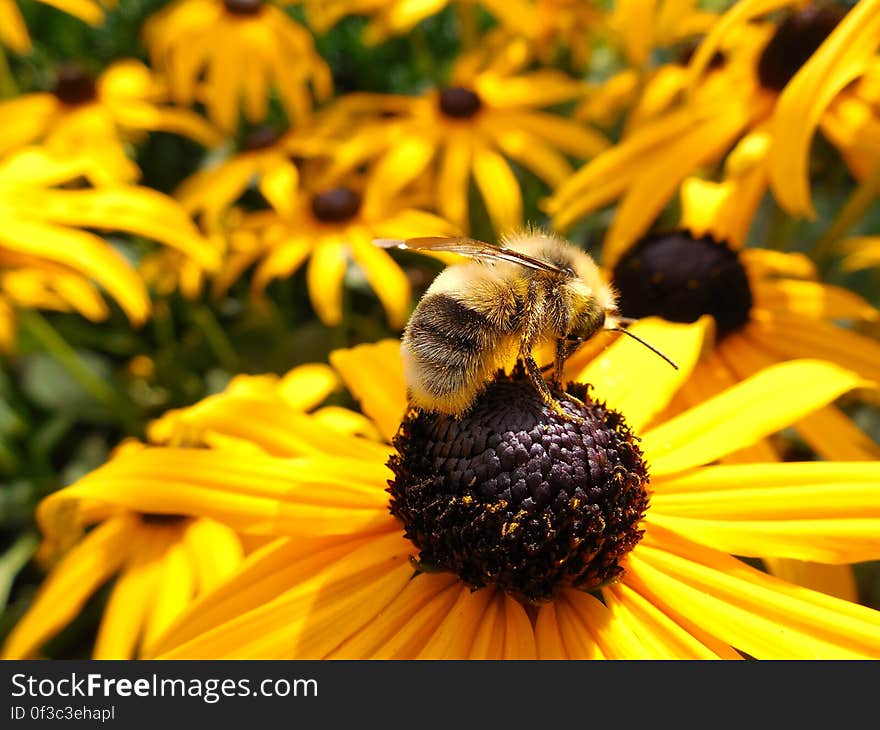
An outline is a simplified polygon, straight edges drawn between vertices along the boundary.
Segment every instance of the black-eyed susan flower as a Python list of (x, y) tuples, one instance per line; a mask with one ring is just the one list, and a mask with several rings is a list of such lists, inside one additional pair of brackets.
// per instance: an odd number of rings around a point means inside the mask
[(270, 90), (275, 90), (289, 119), (294, 123), (303, 123), (311, 115), (313, 94), (319, 100), (326, 99), (332, 92), (332, 81), (329, 68), (317, 53), (311, 36), (308, 31), (268, 0), (177, 0), (147, 20), (142, 31), (153, 65), (168, 78), (173, 98), (180, 104), (202, 103), (211, 119), (224, 130), (231, 131), (237, 128), (241, 109), (249, 123), (262, 122), (269, 110)]
[(775, 197), (785, 209), (795, 215), (815, 217), (809, 190), (809, 154), (811, 140), (817, 128), (836, 146), (855, 177), (863, 181), (880, 168), (880, 3), (876, 0), (861, 0), (829, 36), (819, 51), (811, 57), (785, 87), (779, 98), (770, 127), (773, 143), (769, 156), (769, 178)]
[[(407, 413), (403, 372), (396, 340), (334, 353), (331, 361), (393, 449), (371, 440), (338, 435), (327, 452), (286, 459), (256, 454), (246, 461), (217, 449), (131, 449), (41, 505), (42, 516), (61, 515), (67, 501), (105, 495), (126, 506), (161, 505), (166, 512), (210, 516), (239, 530), (277, 538), (252, 554), (235, 576), (185, 614), (152, 646), (156, 655), (171, 658), (740, 658), (740, 652), (756, 658), (875, 658), (880, 656), (880, 613), (776, 579), (733, 557), (771, 554), (832, 563), (876, 558), (879, 511), (876, 463), (796, 463), (709, 465), (720, 457), (777, 430), (864, 382), (852, 373), (816, 360), (779, 364), (664, 423), (645, 428), (666, 405), (698, 358), (708, 321), (669, 329), (645, 320), (635, 327), (681, 363), (677, 373), (629, 340), (616, 342), (578, 376), (593, 386), (576, 388), (582, 422), (558, 418), (516, 371), (491, 385), (461, 421), (424, 413)], [(265, 438), (256, 418), (246, 426), (257, 444)]]
[[(819, 357), (852, 370), (871, 380), (880, 379), (880, 345), (873, 338), (841, 325), (841, 321), (864, 325), (880, 320), (880, 312), (850, 290), (820, 282), (815, 267), (805, 255), (741, 246), (755, 205), (750, 169), (739, 176), (733, 176), (721, 184), (690, 178), (682, 189), (683, 212), (680, 229), (647, 235), (610, 263), (612, 280), (619, 293), (621, 310), (629, 317), (660, 316), (671, 322), (691, 322), (710, 314), (716, 323), (716, 341), (711, 353), (695, 369), (681, 393), (682, 402), (697, 403), (775, 362), (792, 358)], [(792, 425), (815, 453), (829, 459), (875, 459), (880, 457), (880, 448), (837, 407), (829, 404)], [(773, 451), (764, 441), (752, 448), (764, 458), (773, 458)]]
[(522, 225), (522, 197), (520, 183), (508, 160), (523, 165), (551, 187), (560, 184), (572, 172), (566, 154), (583, 159), (594, 155), (608, 145), (599, 132), (541, 108), (569, 101), (583, 93), (583, 84), (568, 76), (550, 69), (519, 73), (517, 66), (478, 68), (482, 62), (476, 54), (462, 58), (452, 72), (448, 86), (430, 90), (419, 97), (354, 94), (342, 98), (327, 116), (349, 118), (355, 129), (349, 140), (335, 151), (331, 175), (355, 168), (367, 160), (377, 161), (364, 198), (366, 207), (392, 198), (420, 176), (428, 176), (435, 188), (435, 205), (442, 215), (465, 231), (469, 225), (468, 189), (473, 177), (496, 231), (507, 232)]
[[(210, 519), (156, 513), (127, 507), (109, 494), (107, 499), (82, 495), (66, 499), (63, 507), (39, 514), (45, 538), (41, 553), (48, 557), (62, 552), (29, 610), (10, 635), (2, 649), (4, 659), (37, 655), (41, 646), (76, 616), (91, 595), (116, 576), (103, 616), (93, 652), (94, 658), (129, 658), (143, 654), (188, 604), (222, 584), (233, 574), (254, 538), (244, 539), (228, 526)], [(149, 425), (148, 434), (150, 444), (192, 449), (220, 449), (245, 461), (255, 455), (291, 456), (331, 447), (332, 438), (314, 437), (314, 430), (379, 438), (374, 425), (364, 415), (336, 406), (320, 405), (339, 384), (338, 376), (325, 364), (307, 364), (295, 368), (283, 376), (236, 376), (225, 390), (190, 407), (171, 411)], [(116, 459), (143, 447), (129, 442), (118, 449)], [(309, 422), (302, 421), (304, 411), (312, 411)], [(82, 529), (94, 526), (80, 541)], [(253, 431), (247, 426), (259, 422)]]
[[(27, 53), (31, 47), (31, 42), (25, 23), (17, 6), (17, 0), (0, 0), (0, 43), (7, 46), (12, 50), (18, 53)], [(113, 7), (116, 3), (112, 0), (40, 0), (46, 4), (55, 7), (79, 18), (85, 22), (94, 25), (102, 24), (104, 17), (104, 7)]]
[(199, 221), (203, 229), (210, 232), (225, 230), (231, 227), (224, 224), (224, 215), (252, 185), (259, 190), (265, 187), (264, 197), (272, 196), (270, 190), (276, 177), (284, 178), (297, 173), (290, 167), (296, 164), (293, 160), (317, 157), (324, 153), (329, 153), (328, 144), (322, 140), (332, 132), (329, 125), (320, 127), (321, 136), (312, 128), (286, 132), (271, 125), (260, 125), (244, 135), (238, 150), (227, 158), (202, 168), (181, 183), (174, 195), (188, 212)]
[(53, 309), (73, 309), (92, 319), (103, 319), (107, 314), (106, 305), (97, 297), (92, 281), (112, 296), (134, 324), (142, 324), (150, 312), (150, 301), (143, 281), (121, 254), (102, 238), (84, 229), (119, 231), (158, 241), (181, 252), (209, 270), (216, 269), (219, 264), (217, 253), (208, 246), (186, 214), (174, 200), (151, 189), (128, 185), (118, 185), (73, 189), (56, 187), (94, 173), (94, 161), (89, 158), (57, 158), (40, 149), (28, 149), (0, 160), (0, 213), (4, 222), (0, 238), (0, 261), (3, 265), (1, 298), (7, 344), (11, 344), (11, 312), (18, 306), (38, 306), (42, 303)]
[(212, 520), (162, 514), (136, 513), (94, 501), (76, 507), (84, 520), (99, 523), (57, 563), (41, 588), (30, 610), (8, 637), (1, 653), (5, 659), (37, 656), (40, 647), (78, 615), (89, 598), (105, 584), (115, 578), (92, 653), (95, 659), (130, 659), (150, 645), (197, 596), (218, 586), (235, 571), (244, 555), (240, 541), (231, 529)]
[(215, 281), (218, 291), (223, 291), (251, 265), (258, 262), (250, 280), (257, 295), (274, 279), (289, 276), (308, 260), (306, 279), (311, 302), (320, 320), (330, 326), (338, 325), (343, 318), (342, 297), (344, 279), (350, 260), (356, 264), (381, 302), (393, 327), (402, 328), (411, 305), (411, 287), (404, 273), (389, 254), (372, 243), (374, 238), (397, 238), (410, 235), (452, 235), (456, 229), (446, 221), (423, 210), (407, 207), (402, 202), (367, 205), (364, 200), (362, 182), (353, 176), (322, 186), (316, 176), (300, 174), (295, 164), (287, 160), (261, 178), (260, 189), (273, 209), (243, 214), (229, 237), (230, 253)]
[(220, 133), (195, 113), (168, 105), (166, 92), (147, 67), (134, 59), (115, 62), (95, 79), (76, 63), (64, 64), (57, 69), (55, 86), (52, 91), (30, 93), (0, 103), (0, 123), (5, 131), (0, 146), (0, 156), (33, 143), (42, 143), (58, 155), (92, 155), (109, 180), (132, 181), (141, 176), (137, 166), (126, 155), (124, 142), (148, 131), (165, 131), (185, 135), (207, 146), (217, 144), (221, 140)]
[[(620, 203), (605, 239), (606, 251), (613, 258), (644, 234), (675, 193), (683, 180), (701, 166), (718, 163), (737, 141), (751, 134), (768, 136), (760, 164), (765, 170), (764, 186), (768, 185), (771, 150), (780, 150), (790, 163), (792, 150), (803, 152), (813, 128), (800, 124), (797, 146), (780, 122), (773, 120), (783, 97), (796, 100), (799, 115), (818, 120), (831, 101), (816, 89), (840, 91), (840, 79), (857, 67), (863, 72), (873, 33), (873, 20), (864, 38), (859, 32), (863, 18), (876, 13), (876, 0), (862, 0), (849, 14), (843, 5), (811, 4), (786, 14), (776, 21), (757, 21), (758, 16), (792, 3), (785, 1), (769, 3), (747, 1), (735, 4), (714, 26), (690, 59), (689, 92), (678, 96), (657, 115), (633, 126), (619, 144), (592, 160), (561, 186), (546, 204), (555, 226), (563, 231), (581, 217), (619, 198)], [(789, 206), (793, 195), (779, 191), (784, 187), (805, 189), (805, 174), (795, 178), (783, 172), (778, 161), (774, 192), (782, 206)], [(854, 39), (857, 58), (841, 57), (840, 42)], [(834, 80), (823, 87), (822, 74), (839, 69)], [(800, 214), (804, 208), (791, 204), (791, 213)], [(789, 92), (792, 80), (807, 77), (809, 81), (796, 83)]]

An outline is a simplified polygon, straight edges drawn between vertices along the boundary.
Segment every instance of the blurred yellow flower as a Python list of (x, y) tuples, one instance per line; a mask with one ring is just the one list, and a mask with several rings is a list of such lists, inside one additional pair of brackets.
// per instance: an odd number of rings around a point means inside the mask
[[(844, 321), (860, 325), (880, 322), (880, 312), (861, 297), (843, 288), (820, 282), (814, 264), (805, 255), (741, 246), (755, 204), (747, 176), (716, 183), (690, 178), (683, 187), (681, 228), (646, 236), (609, 263), (613, 283), (619, 292), (621, 311), (629, 317), (661, 316), (672, 322), (691, 322), (708, 313), (716, 322), (716, 343), (682, 388), (681, 403), (696, 404), (776, 362), (795, 358), (818, 357), (858, 373), (863, 377), (880, 384), (880, 342), (842, 325)], [(829, 404), (791, 425), (812, 450), (823, 458), (848, 460), (880, 458), (880, 447), (861, 431), (839, 407)], [(735, 457), (768, 460), (782, 456), (766, 441)]]
[[(527, 513), (529, 500), (465, 488), (458, 499), (442, 490), (461, 477), (469, 459), (487, 473), (479, 487), (488, 489), (515, 465), (547, 471), (547, 488), (575, 494), (588, 478), (601, 512), (602, 461), (597, 457), (573, 485), (558, 475), (568, 467), (564, 450), (536, 456), (545, 446), (533, 428), (532, 451), (510, 448), (512, 458), (483, 458), (485, 440), (510, 438), (487, 424), (485, 432), (461, 433), (455, 442), (421, 443), (418, 428), (430, 418), (410, 416), (403, 431), (397, 428), (407, 409), (398, 342), (391, 341), (335, 352), (331, 361), (381, 433), (410, 456), (395, 455), (388, 445), (350, 436), (296, 424), (303, 441), (288, 458), (257, 453), (243, 461), (236, 450), (163, 448), (131, 449), (41, 505), (41, 518), (63, 518), (66, 503), (108, 498), (131, 509), (161, 504), (166, 512), (215, 519), (242, 533), (275, 539), (251, 555), (237, 574), (181, 617), (151, 648), (163, 658), (629, 658), (740, 658), (740, 651), (756, 658), (877, 658), (880, 654), (880, 613), (772, 578), (731, 556), (776, 555), (836, 564), (878, 557), (877, 463), (754, 463), (730, 466), (706, 465), (787, 425), (864, 382), (850, 372), (815, 360), (779, 364), (661, 424), (646, 427), (670, 400), (699, 357), (707, 321), (672, 329), (643, 320), (635, 329), (677, 359), (683, 368), (676, 372), (624, 337), (577, 376), (624, 416), (611, 437), (622, 441), (614, 459), (632, 451), (629, 428), (640, 434), (648, 475), (635, 465), (614, 484), (649, 478), (649, 502), (629, 537), (607, 535), (611, 581), (594, 586), (602, 600), (568, 583), (593, 579), (593, 573), (571, 573), (539, 604), (522, 603), (496, 583), (516, 579), (507, 573), (460, 577), (444, 564), (418, 570), (428, 548), (427, 533), (403, 532), (413, 514), (400, 511), (406, 473), (421, 459), (435, 464), (430, 479), (409, 486), (415, 495), (428, 488), (425, 505), (447, 505), (443, 520), (469, 506), (488, 517), (473, 524), (480, 530), (514, 498)], [(514, 432), (534, 427), (534, 412), (527, 403), (530, 427), (515, 422), (529, 396), (524, 391), (521, 398), (485, 397), (487, 412), (470, 418), (502, 419)], [(284, 434), (267, 415), (243, 420), (240, 431), (260, 449)], [(518, 526), (528, 515), (500, 525), (505, 568), (516, 565)], [(457, 557), (492, 547), (462, 533), (455, 541)], [(602, 429), (609, 412), (594, 404), (595, 428)], [(578, 509), (581, 501), (557, 500), (551, 510)], [(604, 532), (631, 508), (623, 505), (614, 520), (599, 520)], [(455, 449), (456, 458), (443, 459), (444, 449)], [(394, 494), (389, 515), (389, 479)]]
[(94, 320), (106, 318), (107, 309), (90, 282), (95, 281), (115, 299), (134, 325), (143, 323), (150, 312), (150, 302), (144, 283), (127, 261), (107, 241), (83, 228), (119, 231), (158, 241), (198, 261), (204, 268), (217, 269), (219, 258), (199, 234), (190, 219), (175, 201), (152, 189), (127, 185), (118, 185), (89, 188), (58, 188), (92, 174), (94, 162), (87, 158), (57, 158), (37, 148), (24, 150), (0, 160), (0, 214), (4, 222), (0, 237), (0, 261), (3, 265), (0, 296), (0, 334), (5, 347), (12, 347), (13, 315), (15, 307), (45, 306), (52, 309), (73, 309)]
[(362, 182), (353, 176), (326, 186), (316, 183), (317, 177), (309, 174), (302, 176), (293, 161), (285, 160), (262, 175), (260, 190), (272, 206), (272, 210), (243, 213), (229, 236), (230, 253), (215, 282), (218, 291), (223, 291), (255, 262), (259, 261), (252, 278), (252, 286), (258, 295), (272, 279), (289, 276), (309, 258), (306, 279), (311, 302), (320, 320), (331, 327), (343, 321), (342, 299), (343, 281), (351, 257), (359, 268), (385, 308), (391, 327), (402, 328), (411, 306), (411, 287), (404, 273), (387, 252), (372, 244), (373, 238), (400, 238), (410, 236), (453, 235), (457, 230), (446, 221), (425, 211), (408, 207), (402, 202), (369, 207), (362, 203)]
[[(676, 75), (664, 102), (630, 128), (621, 143), (595, 158), (559, 187), (545, 205), (556, 227), (564, 231), (580, 218), (620, 197), (620, 203), (605, 239), (605, 255), (613, 259), (646, 232), (685, 179), (699, 167), (719, 162), (737, 140), (748, 134), (769, 135), (760, 160), (763, 188), (773, 179), (773, 190), (779, 203), (793, 214), (808, 213), (802, 197), (806, 184), (806, 148), (813, 129), (808, 120), (826, 119), (822, 129), (833, 143), (841, 142), (845, 160), (858, 145), (847, 150), (846, 133), (853, 128), (835, 125), (841, 107), (834, 105), (825, 113), (845, 76), (851, 80), (865, 69), (876, 48), (877, 0), (862, 0), (849, 14), (843, 5), (809, 4), (777, 21), (755, 20), (770, 10), (792, 4), (793, 0), (744, 0), (734, 5), (713, 27), (692, 58), (686, 80)], [(837, 99), (842, 105), (858, 95), (855, 91)], [(794, 135), (788, 131), (794, 115), (798, 120)], [(868, 24), (861, 22), (866, 16), (875, 18)], [(690, 87), (682, 100), (681, 88)]]
[(125, 152), (124, 141), (146, 131), (163, 131), (186, 135), (206, 146), (218, 144), (222, 139), (218, 131), (193, 112), (168, 106), (166, 93), (145, 65), (133, 59), (115, 62), (95, 80), (75, 63), (58, 67), (56, 84), (52, 91), (26, 94), (0, 103), (0, 125), (5, 130), (0, 145), (0, 156), (40, 141), (57, 155), (94, 156), (98, 170), (106, 170), (107, 179), (130, 182), (140, 177), (140, 172)]
[[(16, 5), (16, 0), (0, 0), (0, 43), (7, 46), (16, 53), (27, 53), (31, 48), (31, 41), (23, 19)], [(116, 6), (115, 0), (39, 0), (39, 1), (75, 16), (92, 25), (100, 25), (104, 19), (104, 7), (111, 8)]]
[(477, 55), (465, 56), (452, 71), (448, 87), (432, 89), (418, 98), (389, 95), (354, 94), (343, 97), (326, 114), (349, 119), (350, 139), (336, 148), (329, 175), (337, 175), (371, 160), (377, 160), (363, 200), (367, 210), (390, 199), (419, 177), (427, 175), (435, 187), (435, 205), (441, 214), (465, 231), (469, 225), (468, 187), (473, 176), (495, 230), (501, 234), (521, 226), (523, 201), (519, 181), (506, 158), (525, 166), (552, 188), (567, 179), (572, 170), (566, 154), (582, 159), (594, 156), (608, 146), (604, 136), (584, 125), (540, 109), (575, 99), (586, 90), (582, 83), (558, 71), (546, 69), (518, 74), (516, 66), (478, 69), (483, 60)]
[[(244, 554), (243, 545), (260, 543), (252, 538), (241, 539), (231, 528), (211, 519), (154, 513), (147, 509), (132, 509), (111, 494), (81, 494), (63, 490), (54, 495), (59, 501), (37, 515), (45, 535), (43, 554), (66, 553), (52, 569), (31, 607), (9, 636), (2, 649), (3, 659), (35, 656), (42, 645), (79, 613), (90, 596), (115, 575), (116, 581), (104, 612), (92, 657), (100, 659), (126, 659), (148, 652), (153, 642), (191, 602), (222, 584), (235, 572)], [(255, 455), (282, 457), (309, 452), (308, 443), (320, 443), (322, 449), (331, 448), (334, 433), (379, 437), (374, 425), (362, 415), (337, 406), (318, 407), (340, 384), (337, 375), (325, 364), (309, 364), (296, 367), (284, 376), (236, 376), (222, 393), (213, 395), (191, 407), (170, 411), (149, 425), (150, 443), (195, 449), (217, 448), (246, 460)], [(119, 448), (114, 458), (122, 458), (143, 447), (131, 442)], [(249, 424), (259, 419), (259, 444), (255, 443)], [(68, 550), (69, 543), (76, 542), (83, 528), (93, 525), (84, 538)], [(317, 442), (311, 432), (325, 430)], [(307, 421), (303, 412), (313, 411)]]
[(332, 80), (329, 68), (315, 50), (313, 40), (308, 31), (267, 0), (177, 0), (150, 17), (143, 27), (143, 35), (154, 67), (169, 79), (172, 96), (181, 104), (203, 103), (210, 119), (227, 132), (238, 128), (240, 103), (249, 123), (259, 123), (267, 116), (271, 88), (277, 91), (283, 107), (291, 123), (300, 124), (309, 118), (312, 108), (312, 92), (319, 101), (328, 98), (332, 92)]

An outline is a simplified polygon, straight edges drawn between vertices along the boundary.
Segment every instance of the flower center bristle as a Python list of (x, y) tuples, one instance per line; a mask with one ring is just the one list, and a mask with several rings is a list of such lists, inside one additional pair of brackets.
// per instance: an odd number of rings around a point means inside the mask
[(475, 116), (482, 106), (482, 99), (473, 91), (463, 87), (448, 87), (441, 91), (439, 97), (439, 109), (445, 116), (457, 119), (466, 119)]
[(760, 56), (757, 67), (758, 77), (762, 86), (771, 91), (780, 92), (821, 45), (847, 13), (846, 9), (836, 5), (810, 5), (788, 17), (779, 25)]
[(278, 128), (270, 124), (264, 124), (254, 128), (247, 133), (242, 140), (241, 147), (242, 151), (254, 151), (269, 148), (276, 144), (281, 139), (282, 134)]
[(77, 63), (66, 63), (58, 67), (56, 74), (56, 83), (52, 93), (63, 103), (70, 106), (82, 105), (94, 101), (97, 97), (97, 89), (93, 77), (89, 74)]
[(250, 16), (258, 14), (261, 11), (263, 4), (262, 0), (224, 0), (224, 7), (229, 14), (243, 16)]
[(744, 326), (748, 321), (752, 303), (752, 297), (746, 272), (736, 252), (709, 236), (695, 239), (687, 230), (645, 237), (628, 252), (613, 269), (613, 283), (619, 294), (619, 308), (624, 316), (636, 318), (656, 315), (675, 322), (691, 323), (708, 313), (715, 318), (718, 339)]
[(312, 213), (319, 221), (327, 223), (341, 223), (347, 221), (356, 216), (360, 208), (361, 196), (356, 192), (346, 187), (338, 187), (318, 194), (314, 196), (311, 203)]
[(646, 467), (635, 439), (620, 414), (589, 398), (586, 386), (569, 386), (572, 395), (585, 403), (585, 407), (564, 393), (556, 394), (565, 410), (583, 420), (561, 418), (545, 402), (519, 367), (511, 376), (499, 375), (462, 418), (414, 410), (408, 415), (393, 442), (397, 452), (388, 463), (395, 476), (389, 487), (391, 513), (403, 522), (406, 536), (417, 546), (421, 563), (427, 568), (452, 571), (471, 587), (496, 586), (526, 604), (551, 600), (565, 586), (589, 591), (617, 578), (623, 570), (619, 562), (642, 538), (638, 525), (648, 504)]
[(147, 513), (139, 513), (140, 521), (147, 525), (160, 526), (172, 526), (181, 524), (192, 518), (188, 517), (190, 516), (175, 514)]

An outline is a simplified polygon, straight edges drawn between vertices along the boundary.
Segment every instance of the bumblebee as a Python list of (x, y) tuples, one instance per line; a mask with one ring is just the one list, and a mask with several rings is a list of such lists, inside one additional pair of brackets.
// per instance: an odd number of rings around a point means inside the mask
[[(467, 238), (415, 238), (404, 240), (376, 240), (380, 247), (456, 253), (474, 260), (450, 266), (437, 276), (416, 307), (407, 324), (402, 338), (402, 356), (410, 403), (420, 409), (462, 416), (498, 370), (507, 367), (516, 359), (522, 362), (527, 374), (546, 403), (559, 413), (563, 410), (551, 394), (559, 386), (565, 361), (579, 345), (603, 329), (626, 332), (675, 366), (670, 360), (620, 326), (629, 321), (619, 315), (614, 289), (603, 280), (594, 259), (565, 240), (543, 233), (526, 232), (508, 237), (499, 246)], [(536, 347), (548, 344), (555, 347), (552, 378), (548, 384), (532, 354)]]

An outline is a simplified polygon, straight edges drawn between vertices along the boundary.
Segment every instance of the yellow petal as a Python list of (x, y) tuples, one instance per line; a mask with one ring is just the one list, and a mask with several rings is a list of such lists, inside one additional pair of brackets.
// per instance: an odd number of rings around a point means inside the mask
[(323, 323), (328, 326), (338, 326), (342, 320), (342, 291), (343, 279), (347, 265), (347, 246), (336, 239), (327, 237), (316, 245), (312, 253), (307, 272), (307, 283), (311, 301), (316, 313)]
[(411, 580), (413, 569), (409, 562), (409, 543), (396, 533), (370, 541), (349, 553), (342, 559), (326, 565), (314, 576), (290, 587), (277, 597), (210, 630), (165, 654), (163, 658), (324, 658), (386, 608)]
[(464, 135), (453, 135), (446, 143), (442, 150), (437, 186), (438, 194), (438, 207), (442, 214), (462, 230), (467, 231), (469, 227), (468, 214), (468, 194), (469, 174), (473, 152), (470, 140)]
[(676, 363), (679, 369), (675, 370), (667, 363), (632, 338), (622, 335), (609, 347), (578, 373), (571, 373), (574, 381), (594, 384), (596, 396), (624, 415), (628, 424), (637, 432), (643, 428), (666, 406), (683, 382), (687, 379), (705, 347), (707, 333), (711, 334), (713, 326), (711, 318), (705, 317), (688, 325), (670, 323), (656, 318), (647, 318), (630, 327), (631, 331), (657, 348)]
[(16, 53), (23, 54), (29, 51), (31, 47), (30, 40), (24, 20), (15, 4), (15, 0), (0, 0), (0, 41)]
[(20, 619), (5, 641), (2, 652), (3, 659), (27, 658), (33, 656), (44, 643), (80, 613), (88, 598), (115, 573), (126, 558), (133, 531), (137, 525), (135, 516), (123, 516), (106, 521), (97, 527), (81, 542), (62, 559), (45, 580), (28, 612)]
[(87, 232), (44, 223), (35, 223), (19, 219), (7, 218), (0, 235), (0, 245), (30, 255), (47, 258), (70, 267), (101, 284), (118, 302), (133, 323), (140, 324), (147, 318), (150, 306), (149, 298), (143, 283), (136, 273), (116, 251), (100, 238)]
[(93, 659), (131, 659), (137, 656), (141, 637), (149, 611), (151, 598), (155, 595), (163, 567), (162, 556), (168, 545), (166, 531), (146, 529), (142, 526), (140, 535), (131, 548), (131, 556), (116, 582), (104, 610), (93, 650)]
[(851, 372), (823, 361), (799, 360), (775, 365), (644, 434), (642, 444), (653, 477), (668, 474), (710, 462), (723, 455), (749, 445), (791, 424), (820, 406), (825, 405), (854, 388), (866, 387), (867, 383)]
[(851, 602), (858, 603), (858, 591), (852, 567), (848, 565), (832, 565), (782, 558), (769, 558), (764, 556), (763, 561), (766, 567), (771, 574), (785, 581)]
[(845, 241), (843, 245), (847, 254), (841, 263), (842, 267), (845, 271), (853, 271), (871, 267), (880, 266), (880, 237), (853, 237)]
[(293, 162), (285, 161), (273, 165), (262, 174), (259, 183), (260, 191), (266, 199), (279, 214), (284, 217), (292, 217), (295, 211), (295, 207), (298, 201), (299, 173)]
[(456, 603), (461, 593), (470, 590), (461, 584), (456, 576), (447, 573), (423, 574), (414, 577), (388, 607), (357, 633), (346, 641), (327, 658), (334, 659), (413, 659), (423, 648)]
[(865, 71), (880, 45), (880, 3), (876, 0), (861, 0), (844, 18), (786, 86), (778, 100), (772, 122), (774, 142), (770, 155), (770, 181), (775, 195), (781, 206), (794, 215), (814, 217), (815, 213), (810, 198), (808, 168), (810, 142), (822, 115), (836, 95), (851, 82)]
[(348, 388), (360, 405), (362, 411), (373, 420), (386, 440), (390, 442), (398, 429), (407, 409), (406, 388), (401, 358), (399, 341), (389, 339), (373, 344), (362, 344), (353, 348), (336, 350), (330, 354), (330, 362), (340, 375)]
[(404, 325), (411, 308), (411, 287), (405, 274), (389, 253), (372, 244), (372, 238), (366, 230), (353, 227), (350, 238), (353, 258), (363, 271), (367, 279), (386, 311), (390, 326), (395, 329), (401, 329)]
[(475, 180), (495, 229), (501, 235), (519, 228), (522, 224), (522, 199), (518, 181), (507, 163), (501, 155), (486, 146), (478, 144), (474, 147), (472, 166)]
[(615, 620), (627, 627), (630, 633), (638, 637), (644, 648), (644, 658), (689, 659), (698, 659), (739, 658), (738, 654), (731, 649), (719, 654), (673, 620), (650, 602), (626, 585), (620, 583), (602, 590), (603, 598)]
[(149, 188), (129, 186), (116, 186), (89, 190), (46, 191), (35, 201), (42, 216), (56, 223), (130, 232), (161, 242), (190, 256), (207, 269), (214, 270), (219, 264), (218, 253), (199, 233), (186, 214), (173, 199)]
[(311, 363), (298, 366), (287, 372), (278, 384), (277, 391), (286, 404), (295, 410), (308, 411), (315, 407), (325, 400), (339, 386), (339, 380), (335, 373), (329, 366), (322, 363)]
[(817, 282), (787, 279), (761, 280), (751, 283), (756, 306), (769, 309), (781, 309), (810, 318), (835, 319), (860, 319), (875, 321), (880, 317), (880, 312), (863, 298), (845, 288)]
[(487, 610), (495, 595), (494, 589), (484, 588), (476, 591), (462, 590), (458, 596), (458, 600), (431, 636), (426, 645), (419, 653), (418, 659), (462, 659), (469, 656), (474, 641)]
[(623, 581), (669, 614), (684, 616), (732, 646), (758, 659), (808, 659), (875, 658), (880, 655), (880, 612), (786, 583), (760, 572), (725, 554), (705, 548), (655, 528), (651, 528), (652, 539), (644, 541), (630, 555)]
[(187, 550), (195, 581), (195, 592), (200, 593), (209, 592), (225, 581), (237, 568), (243, 559), (243, 550), (241, 542), (233, 530), (215, 521), (204, 519), (198, 519), (190, 521), (184, 532), (183, 542)]

